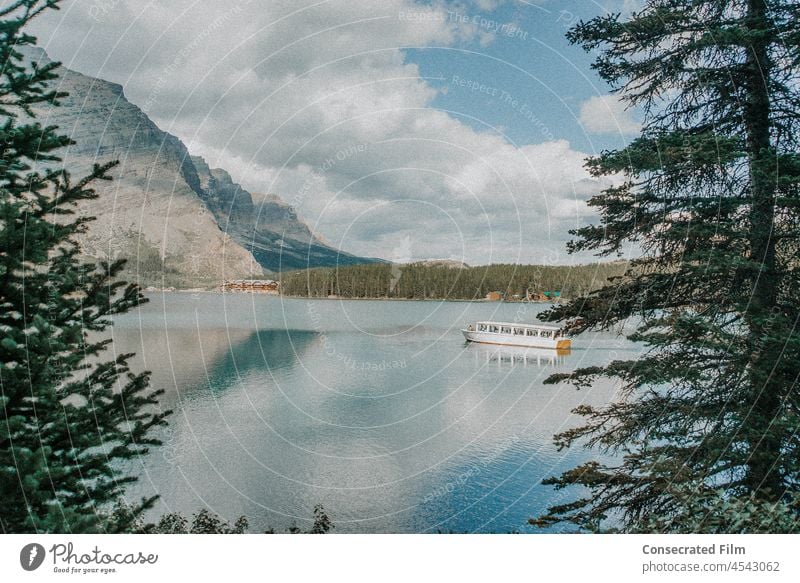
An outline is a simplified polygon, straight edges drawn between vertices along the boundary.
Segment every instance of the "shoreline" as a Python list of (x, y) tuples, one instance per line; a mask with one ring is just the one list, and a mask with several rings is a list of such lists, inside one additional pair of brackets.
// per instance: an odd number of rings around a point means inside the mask
[(555, 305), (551, 301), (529, 301), (487, 300), (482, 298), (470, 299), (419, 298), (363, 297), (343, 297), (339, 296), (331, 297), (323, 297), (292, 295), (268, 292), (248, 291), (231, 291), (200, 289), (189, 289), (158, 289), (142, 290), (142, 294), (159, 294), (172, 293), (193, 294), (197, 293), (227, 295), (252, 295), (278, 297), (287, 299), (300, 300), (339, 301), (383, 301), (406, 302), (430, 302), (473, 303), (516, 304), (546, 304)]
[(363, 298), (335, 297), (325, 297), (303, 296), (281, 294), (281, 297), (292, 299), (326, 300), (369, 301), (390, 301), (413, 302), (458, 302), (481, 303), (490, 303), (501, 304), (505, 303), (512, 304), (547, 304), (553, 302), (541, 301), (526, 301), (488, 300), (483, 298), (469, 299), (465, 299), (425, 298), (393, 298), (385, 297)]

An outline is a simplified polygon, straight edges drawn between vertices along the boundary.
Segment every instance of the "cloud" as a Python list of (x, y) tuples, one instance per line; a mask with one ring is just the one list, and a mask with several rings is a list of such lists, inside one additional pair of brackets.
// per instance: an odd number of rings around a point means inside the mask
[[(584, 201), (601, 186), (583, 170), (584, 155), (562, 140), (518, 147), (494, 130), (478, 131), (431, 105), (438, 91), (423, 78), (417, 65), (407, 60), (405, 47), (450, 46), (479, 38), (480, 30), (457, 26), (447, 15), (447, 3), (417, 4), (410, 0), (332, 0), (276, 0), (266, 3), (244, 0), (225, 2), (178, 0), (167, 3), (122, 1), (73, 3), (41, 20), (36, 31), (50, 54), (76, 70), (123, 84), (128, 98), (142, 108), (164, 129), (182, 138), (192, 152), (204, 155), (212, 166), (223, 167), (253, 192), (275, 192), (291, 203), (324, 239), (350, 252), (392, 258), (400, 247), (412, 258), (452, 258), (475, 264), (496, 261), (563, 261), (567, 231), (593, 218)], [(601, 118), (607, 121), (613, 103), (606, 105)], [(629, 132), (633, 123), (624, 115), (622, 127)], [(584, 108), (597, 106), (593, 99)]]
[(582, 103), (580, 111), (580, 122), (588, 132), (598, 134), (613, 134), (630, 135), (638, 133), (642, 126), (634, 117), (632, 112), (614, 95), (606, 95), (604, 96), (594, 96)]

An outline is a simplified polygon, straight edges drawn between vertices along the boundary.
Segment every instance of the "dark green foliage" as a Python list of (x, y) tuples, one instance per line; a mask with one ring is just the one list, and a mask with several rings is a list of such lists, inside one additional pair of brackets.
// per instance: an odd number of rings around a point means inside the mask
[[(156, 524), (146, 522), (137, 507), (131, 506), (125, 503), (118, 502), (107, 516), (106, 523), (113, 532), (121, 531), (118, 525), (124, 525), (125, 531), (138, 534), (246, 534), (249, 527), (249, 521), (245, 516), (241, 516), (232, 524), (207, 509), (203, 509), (192, 515), (191, 521), (179, 512), (173, 512), (162, 515)], [(313, 510), (313, 520), (311, 528), (305, 532), (294, 523), (285, 530), (286, 534), (326, 534), (335, 528), (331, 519), (322, 505), (317, 504)], [(268, 529), (264, 534), (275, 534), (275, 529)]]
[(619, 379), (619, 399), (605, 406), (579, 408), (586, 424), (556, 436), (559, 447), (583, 443), (618, 453), (618, 465), (587, 463), (549, 481), (558, 488), (582, 484), (588, 494), (572, 503), (556, 506), (534, 524), (569, 521), (588, 529), (618, 528), (624, 531), (767, 531), (770, 525), (756, 514), (767, 510), (781, 519), (777, 531), (799, 531), (797, 497), (800, 480), (800, 425), (798, 383), (800, 372), (800, 263), (797, 256), (800, 228), (800, 114), (800, 4), (778, 0), (704, 1), (651, 0), (627, 21), (614, 14), (579, 23), (569, 34), (570, 40), (598, 53), (595, 68), (629, 104), (639, 105), (646, 115), (642, 135), (621, 151), (605, 152), (587, 163), (593, 175), (623, 174), (625, 182), (594, 197), (590, 204), (600, 212), (601, 223), (578, 230), (571, 250), (593, 250), (611, 256), (632, 242), (643, 250), (642, 258), (632, 262), (627, 276), (570, 303), (555, 307), (545, 316), (575, 332), (609, 327), (626, 320), (636, 324), (630, 338), (648, 348), (643, 357), (551, 377), (550, 382), (569, 381), (580, 388), (603, 376)]
[(797, 533), (798, 529), (798, 514), (800, 510), (800, 497), (796, 493), (788, 494), (777, 501), (768, 501), (754, 497), (731, 497), (724, 491), (710, 488), (699, 491), (683, 491), (675, 488), (670, 493), (680, 501), (680, 512), (661, 516), (651, 515), (643, 518), (631, 531), (641, 533), (691, 533), (714, 534), (737, 533), (770, 534)]
[(176, 511), (162, 515), (157, 523), (146, 522), (142, 514), (137, 506), (132, 506), (120, 500), (107, 515), (105, 522), (109, 531), (116, 532), (125, 532), (139, 534), (246, 534), (249, 524), (245, 516), (240, 516), (232, 525), (207, 509), (203, 509), (192, 515), (191, 520)]
[(560, 291), (563, 297), (570, 297), (589, 292), (611, 277), (622, 275), (626, 266), (625, 262), (616, 261), (571, 267), (559, 266), (498, 264), (463, 268), (417, 263), (399, 265), (377, 264), (315, 269), (281, 274), (281, 292), (288, 295), (311, 297), (327, 297), (331, 295), (346, 298), (452, 299), (466, 300), (483, 299), (489, 292), (500, 291), (510, 300), (515, 294), (525, 298), (526, 292), (537, 293)]
[[(313, 514), (313, 523), (310, 530), (304, 531), (295, 524), (286, 529), (286, 534), (326, 534), (335, 528), (332, 520), (325, 510), (323, 506), (318, 504), (314, 507)], [(276, 534), (275, 529), (269, 529), (264, 534)]]
[(162, 424), (166, 413), (156, 411), (158, 392), (148, 392), (148, 374), (132, 374), (127, 363), (130, 355), (123, 354), (110, 361), (101, 357), (110, 340), (98, 338), (109, 324), (109, 317), (139, 305), (143, 300), (137, 287), (115, 280), (124, 263), (81, 264), (73, 237), (84, 229), (87, 218), (74, 218), (75, 205), (97, 197), (89, 184), (94, 180), (106, 180), (113, 163), (95, 167), (90, 175), (74, 182), (66, 172), (54, 169), (58, 149), (71, 142), (52, 127), (42, 127), (30, 117), (30, 105), (47, 101), (56, 105), (61, 95), (47, 89), (57, 63), (43, 67), (26, 66), (18, 47), (33, 44), (35, 39), (21, 31), (28, 21), (45, 9), (56, 7), (57, 1), (20, 0), (0, 10), (0, 101), (2, 156), (0, 160), (0, 418), (0, 532), (73, 532), (126, 531), (151, 500), (143, 500), (126, 515), (109, 522), (109, 505), (123, 495), (125, 486), (135, 479), (119, 470), (120, 463), (145, 453), (158, 442), (148, 435), (152, 427)]
[(311, 530), (308, 532), (311, 534), (327, 534), (334, 526), (331, 519), (325, 511), (322, 505), (316, 505), (313, 512), (314, 520)]
[(248, 520), (242, 515), (231, 525), (210, 511), (203, 509), (192, 516), (191, 523), (179, 513), (170, 513), (162, 516), (156, 525), (149, 525), (143, 528), (142, 532), (161, 534), (245, 534), (248, 527)]
[[(286, 533), (291, 534), (326, 534), (335, 528), (331, 518), (324, 509), (323, 506), (318, 504), (314, 507), (313, 514), (313, 523), (310, 530), (304, 531), (295, 524), (286, 529)], [(275, 529), (269, 529), (264, 534), (276, 534)]]
[[(145, 524), (140, 520), (136, 522), (136, 526), (132, 530), (138, 533), (161, 534), (243, 534), (247, 533), (249, 523), (246, 517), (240, 516), (232, 525), (207, 509), (203, 509), (193, 515), (191, 521), (187, 520), (181, 513), (169, 513), (162, 516), (156, 524)], [(291, 526), (285, 531), (289, 534), (325, 534), (334, 528), (332, 521), (321, 505), (316, 505), (313, 511), (313, 523), (310, 530), (304, 531), (295, 525)], [(270, 529), (264, 534), (275, 534), (274, 530)]]

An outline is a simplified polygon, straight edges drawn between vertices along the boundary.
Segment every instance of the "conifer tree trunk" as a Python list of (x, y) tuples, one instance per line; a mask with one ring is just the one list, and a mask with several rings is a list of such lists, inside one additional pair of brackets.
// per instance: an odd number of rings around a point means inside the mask
[(747, 56), (744, 83), (747, 98), (744, 107), (744, 120), (752, 200), (750, 218), (751, 272), (755, 280), (752, 286), (752, 299), (746, 311), (750, 337), (753, 345), (749, 371), (749, 400), (752, 404), (752, 422), (748, 426), (750, 448), (746, 481), (747, 489), (773, 501), (781, 495), (781, 489), (776, 460), (780, 458), (780, 442), (769, 428), (778, 416), (781, 402), (780, 385), (770, 376), (774, 355), (769, 352), (781, 348), (770, 341), (770, 317), (777, 304), (776, 260), (774, 223), (775, 219), (775, 183), (771, 177), (777, 172), (775, 153), (771, 145), (770, 130), (771, 109), (769, 91), (772, 69), (767, 47), (776, 40), (768, 36), (773, 30), (768, 21), (766, 0), (748, 0), (747, 25), (751, 41)]

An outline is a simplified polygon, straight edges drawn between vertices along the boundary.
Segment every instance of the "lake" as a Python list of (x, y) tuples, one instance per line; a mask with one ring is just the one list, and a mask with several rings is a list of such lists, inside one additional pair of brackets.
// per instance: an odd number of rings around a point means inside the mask
[(240, 515), (248, 516), (251, 533), (271, 527), (281, 531), (293, 524), (308, 529), (314, 505), (322, 504), (335, 523), (335, 532), (542, 532), (527, 525), (527, 519), (577, 494), (540, 485), (542, 480), (589, 458), (591, 453), (578, 449), (558, 452), (551, 442), (553, 434), (576, 424), (580, 419), (569, 412), (580, 403), (601, 404), (612, 398), (615, 386), (608, 380), (588, 390), (542, 383), (550, 374), (633, 355), (639, 349), (613, 333), (588, 334), (574, 339), (571, 353), (561, 357), (547, 351), (465, 344), (459, 328), (480, 319), (532, 322), (545, 305), (517, 303), (290, 299), (265, 295), (198, 293), (152, 293), (148, 305), (115, 319), (113, 334), (115, 352), (136, 352), (134, 368), (153, 370), (152, 386), (166, 390), (160, 405), (175, 412), (159, 435), (165, 444), (132, 465), (140, 481), (128, 491), (132, 498), (158, 493), (161, 499), (149, 518), (174, 510), (189, 515), (204, 507), (231, 521)]

